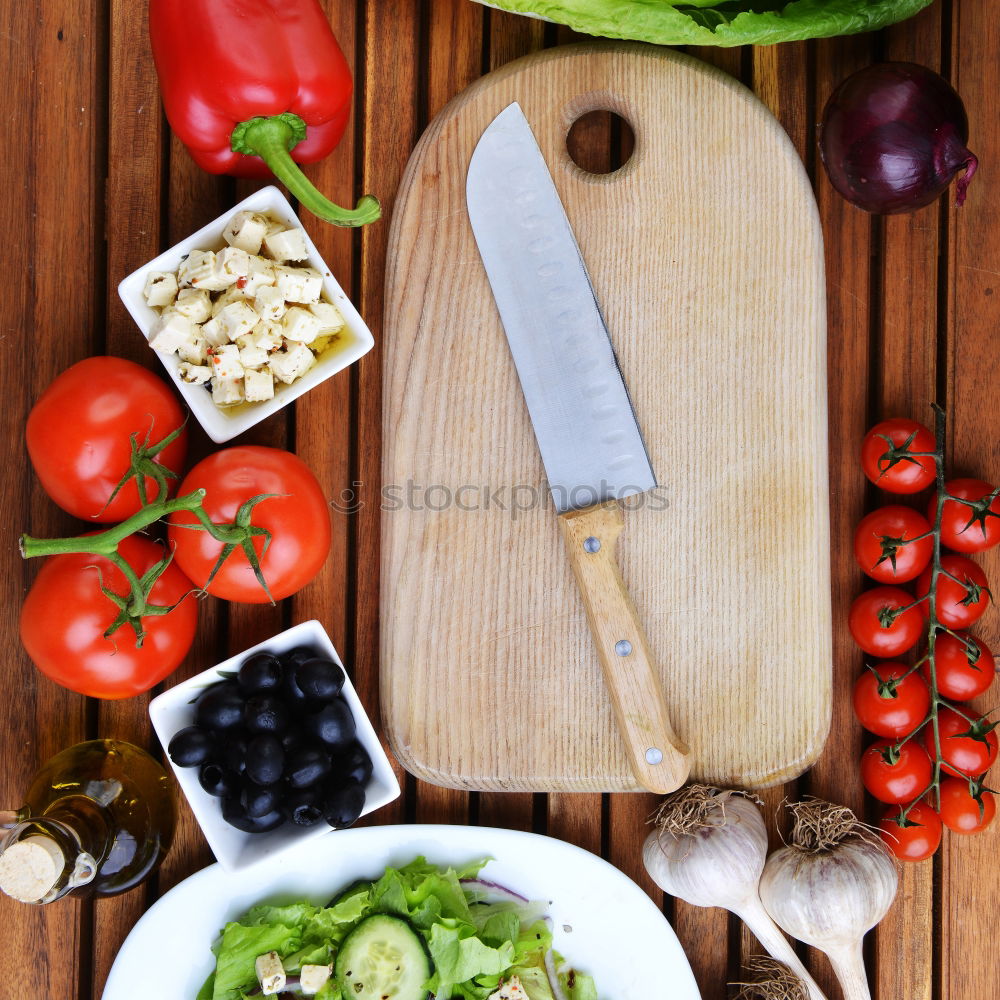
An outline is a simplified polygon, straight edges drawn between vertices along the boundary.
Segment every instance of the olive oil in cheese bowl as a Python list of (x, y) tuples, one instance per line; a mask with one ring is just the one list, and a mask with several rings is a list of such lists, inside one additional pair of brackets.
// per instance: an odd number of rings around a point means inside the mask
[(118, 285), (119, 295), (199, 423), (214, 442), (221, 443), (239, 435), (362, 357), (374, 344), (371, 333), (315, 247), (286, 198), (274, 185), (261, 189), (212, 222), (128, 276)]
[[(392, 766), (324, 628), (315, 620), (303, 622), (167, 690), (149, 704), (151, 721), (178, 782), (216, 858), (226, 870), (237, 871), (280, 856), (384, 806), (398, 797), (401, 791)], [(336, 684), (322, 691), (322, 667), (333, 673)], [(265, 751), (276, 744), (280, 749), (269, 755)]]

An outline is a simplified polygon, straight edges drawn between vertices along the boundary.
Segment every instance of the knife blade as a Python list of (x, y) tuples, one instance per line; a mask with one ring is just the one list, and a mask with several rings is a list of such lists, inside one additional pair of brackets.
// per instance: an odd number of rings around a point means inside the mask
[(470, 222), (514, 360), (565, 541), (633, 773), (642, 786), (660, 793), (680, 787), (689, 772), (687, 749), (673, 732), (645, 634), (615, 558), (615, 549), (624, 521), (619, 500), (654, 488), (657, 483), (601, 310), (575, 236), (545, 161), (521, 107), (515, 102), (503, 110), (484, 131), (471, 157), (465, 189)]

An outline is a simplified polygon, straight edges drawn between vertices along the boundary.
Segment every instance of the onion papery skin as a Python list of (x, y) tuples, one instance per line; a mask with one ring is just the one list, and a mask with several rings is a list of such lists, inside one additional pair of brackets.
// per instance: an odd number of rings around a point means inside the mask
[(831, 945), (851, 946), (884, 916), (895, 897), (898, 885), (897, 869), (888, 854), (879, 846), (857, 840), (842, 843), (830, 851), (809, 853), (794, 847), (780, 848), (768, 858), (759, 885), (759, 893), (766, 910), (783, 930), (798, 940), (823, 950), (829, 949)]
[(892, 62), (868, 66), (844, 80), (831, 95), (824, 110), (819, 141), (821, 158), (834, 188), (851, 203), (873, 214), (895, 214), (914, 211), (935, 201), (959, 173), (955, 201), (960, 206), (979, 161), (967, 148), (968, 120), (960, 95), (937, 73), (917, 64)]

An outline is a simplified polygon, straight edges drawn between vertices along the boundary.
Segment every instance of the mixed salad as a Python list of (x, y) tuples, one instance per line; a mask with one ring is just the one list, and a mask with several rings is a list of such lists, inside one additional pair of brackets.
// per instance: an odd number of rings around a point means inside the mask
[(488, 858), (457, 868), (440, 869), (420, 857), (400, 868), (387, 868), (378, 880), (354, 883), (325, 907), (297, 901), (286, 905), (256, 905), (238, 920), (228, 923), (213, 947), (217, 964), (199, 992), (196, 1000), (242, 1000), (264, 996), (314, 995), (317, 1000), (425, 1000), (429, 995), (440, 1000), (598, 1000), (594, 979), (568, 966), (554, 947), (545, 903), (532, 902), (506, 888), (478, 877)]

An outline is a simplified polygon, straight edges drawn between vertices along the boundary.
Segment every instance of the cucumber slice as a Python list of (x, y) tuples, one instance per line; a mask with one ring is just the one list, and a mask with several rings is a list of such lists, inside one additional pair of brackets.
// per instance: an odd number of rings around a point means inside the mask
[(376, 914), (363, 919), (345, 938), (336, 957), (334, 975), (346, 1000), (425, 1000), (427, 993), (423, 985), (431, 976), (431, 964), (422, 940), (404, 919), (385, 914)]

